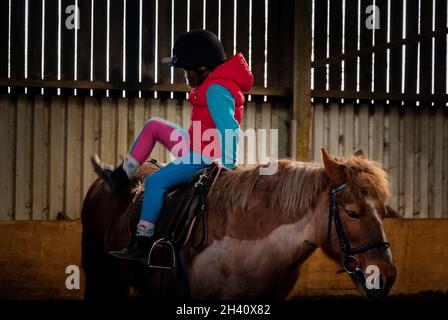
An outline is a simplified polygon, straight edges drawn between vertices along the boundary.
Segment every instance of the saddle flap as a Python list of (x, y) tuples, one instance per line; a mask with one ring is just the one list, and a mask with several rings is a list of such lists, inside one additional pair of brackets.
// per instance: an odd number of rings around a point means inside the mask
[[(209, 191), (215, 180), (219, 176), (220, 169), (217, 163), (213, 163), (204, 169), (199, 171), (192, 177), (188, 183), (174, 188), (165, 193), (163, 206), (155, 228), (155, 237), (169, 240), (177, 248), (181, 248), (195, 230), (191, 226), (193, 222), (197, 223), (195, 216), (205, 205), (206, 198)], [(132, 208), (131, 227), (137, 223), (139, 216), (135, 216), (140, 212), (143, 198), (142, 188), (143, 184), (141, 182), (139, 191), (134, 200)]]
[(195, 214), (199, 211), (204, 204), (209, 190), (212, 183), (217, 176), (218, 170), (218, 165), (215, 162), (205, 169), (198, 171), (188, 183), (171, 191), (166, 194), (164, 204), (160, 216), (156, 225), (156, 235), (171, 240), (176, 247), (181, 247), (186, 241), (190, 234), (191, 230), (190, 226), (194, 219)]

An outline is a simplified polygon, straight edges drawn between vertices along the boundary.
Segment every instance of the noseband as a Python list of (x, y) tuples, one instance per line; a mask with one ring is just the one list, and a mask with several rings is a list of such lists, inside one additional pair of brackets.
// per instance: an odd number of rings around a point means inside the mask
[(330, 190), (329, 197), (330, 197), (329, 210), (328, 236), (328, 240), (330, 240), (332, 222), (334, 219), (336, 233), (337, 233), (339, 244), (344, 256), (343, 265), (344, 269), (340, 272), (346, 272), (351, 275), (354, 275), (366, 290), (365, 283), (365, 279), (364, 274), (361, 268), (361, 263), (355, 255), (367, 252), (367, 251), (378, 248), (386, 248), (390, 247), (390, 243), (386, 241), (381, 241), (367, 244), (352, 248), (350, 245), (343, 228), (336, 198), (336, 194), (347, 187), (347, 182), (340, 184)]

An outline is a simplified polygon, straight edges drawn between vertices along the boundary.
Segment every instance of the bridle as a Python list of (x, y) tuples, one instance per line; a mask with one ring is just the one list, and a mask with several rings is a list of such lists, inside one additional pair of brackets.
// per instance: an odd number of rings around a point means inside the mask
[(386, 248), (390, 247), (390, 243), (386, 241), (381, 241), (367, 244), (352, 248), (350, 245), (343, 228), (341, 219), (338, 208), (338, 204), (336, 198), (336, 194), (347, 187), (347, 182), (345, 182), (336, 186), (330, 190), (329, 197), (330, 198), (329, 205), (328, 241), (329, 239), (330, 241), (332, 220), (334, 220), (335, 228), (338, 238), (340, 247), (344, 257), (343, 264), (343, 270), (340, 272), (345, 272), (355, 277), (360, 284), (367, 290), (365, 282), (365, 277), (361, 268), (362, 264), (355, 255), (367, 252), (367, 251), (378, 248)]

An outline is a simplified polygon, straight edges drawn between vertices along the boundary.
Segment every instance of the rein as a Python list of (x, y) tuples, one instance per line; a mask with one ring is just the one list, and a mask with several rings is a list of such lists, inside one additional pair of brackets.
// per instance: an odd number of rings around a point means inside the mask
[(338, 208), (338, 203), (336, 199), (336, 194), (346, 188), (348, 184), (346, 182), (336, 186), (330, 190), (329, 197), (330, 198), (329, 207), (328, 241), (330, 241), (332, 222), (334, 219), (335, 228), (341, 250), (344, 256), (343, 265), (343, 269), (337, 273), (345, 272), (354, 276), (366, 291), (365, 277), (361, 268), (362, 264), (355, 255), (367, 252), (367, 251), (378, 248), (386, 248), (390, 247), (390, 243), (386, 241), (381, 241), (367, 244), (352, 248), (345, 234)]

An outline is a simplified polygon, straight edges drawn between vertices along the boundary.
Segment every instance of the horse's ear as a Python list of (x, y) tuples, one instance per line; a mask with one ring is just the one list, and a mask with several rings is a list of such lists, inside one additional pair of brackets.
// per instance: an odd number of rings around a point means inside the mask
[(344, 172), (344, 165), (329, 155), (324, 148), (321, 148), (322, 156), (322, 158), (326, 173), (335, 184), (340, 184), (344, 182), (346, 180)]
[(366, 158), (362, 150), (363, 149), (359, 149), (355, 151), (353, 155), (356, 157), (363, 158), (361, 159), (366, 159)]

